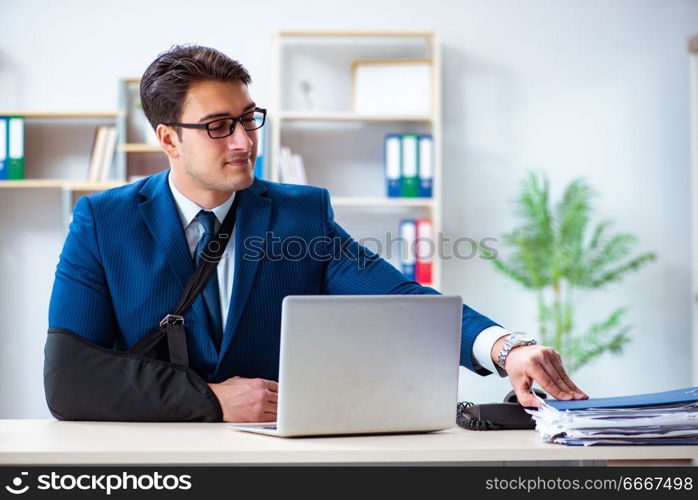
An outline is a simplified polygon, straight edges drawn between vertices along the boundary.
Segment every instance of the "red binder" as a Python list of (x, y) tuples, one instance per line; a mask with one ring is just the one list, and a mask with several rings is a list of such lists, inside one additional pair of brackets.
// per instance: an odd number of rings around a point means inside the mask
[(417, 244), (415, 274), (415, 280), (422, 285), (431, 285), (433, 281), (432, 274), (432, 265), (434, 256), (436, 252), (436, 243), (434, 240), (432, 232), (432, 222), (430, 218), (421, 218), (416, 220), (417, 232)]

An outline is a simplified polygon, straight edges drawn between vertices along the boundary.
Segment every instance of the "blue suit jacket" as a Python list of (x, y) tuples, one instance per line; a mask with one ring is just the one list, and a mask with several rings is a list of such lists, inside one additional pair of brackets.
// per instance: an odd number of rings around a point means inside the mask
[[(278, 380), (281, 308), (283, 298), (288, 295), (333, 294), (438, 294), (436, 290), (412, 282), (390, 264), (357, 243), (335, 222), (327, 190), (314, 187), (286, 185), (256, 179), (250, 187), (237, 193), (240, 198), (235, 229), (235, 262), (233, 292), (220, 353), (216, 349), (208, 333), (208, 321), (201, 295), (185, 315), (185, 326), (191, 367), (208, 382), (219, 382), (233, 376), (254, 377)], [(73, 220), (58, 264), (49, 310), (49, 327), (68, 329), (88, 340), (106, 347), (123, 350), (135, 344), (157, 325), (164, 316), (173, 310), (195, 267), (167, 180), (168, 170), (132, 184), (81, 198), (74, 209)], [(471, 346), (479, 332), (495, 323), (464, 305), (463, 310), (461, 364), (474, 371)], [(266, 246), (273, 238), (290, 238), (313, 245), (313, 254), (296, 259), (274, 259)], [(296, 253), (299, 246), (288, 245), (289, 253)], [(488, 370), (478, 369), (479, 374), (489, 374)]]

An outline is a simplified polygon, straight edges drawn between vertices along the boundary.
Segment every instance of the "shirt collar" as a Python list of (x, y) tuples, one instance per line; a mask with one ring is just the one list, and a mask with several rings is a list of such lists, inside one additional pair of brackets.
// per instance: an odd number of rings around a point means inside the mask
[[(207, 210), (190, 200), (177, 189), (172, 180), (171, 171), (168, 175), (168, 183), (171, 191), (174, 198), (180, 220), (185, 231), (201, 210)], [(213, 212), (219, 222), (221, 224), (232, 205), (236, 192), (233, 192), (229, 198), (220, 205), (210, 210)]]

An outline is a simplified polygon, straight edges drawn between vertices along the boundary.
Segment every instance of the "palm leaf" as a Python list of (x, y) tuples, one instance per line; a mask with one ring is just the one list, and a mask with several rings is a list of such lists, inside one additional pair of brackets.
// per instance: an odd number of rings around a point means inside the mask
[(584, 335), (572, 337), (566, 343), (560, 352), (569, 373), (576, 371), (606, 351), (616, 354), (621, 354), (623, 346), (631, 340), (627, 337), (630, 327), (622, 324), (624, 317), (627, 312), (627, 308), (621, 307), (616, 310), (603, 322), (592, 324)]

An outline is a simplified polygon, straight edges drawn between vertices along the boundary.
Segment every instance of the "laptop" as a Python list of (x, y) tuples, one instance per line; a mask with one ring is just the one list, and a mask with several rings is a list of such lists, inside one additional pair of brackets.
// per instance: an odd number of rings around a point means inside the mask
[(462, 299), (457, 296), (427, 295), (330, 295), (326, 296), (287, 296), (282, 303), (282, 311), (277, 422), (271, 423), (231, 424), (232, 429), (284, 437), (323, 435), (424, 432), (447, 429), (455, 426), (462, 315)]

